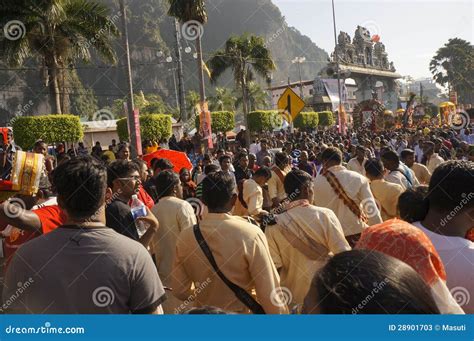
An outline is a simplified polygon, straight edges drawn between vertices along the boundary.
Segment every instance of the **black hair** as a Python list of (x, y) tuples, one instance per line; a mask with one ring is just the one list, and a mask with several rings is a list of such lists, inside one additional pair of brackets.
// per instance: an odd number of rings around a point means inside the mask
[(261, 176), (268, 180), (269, 179), (271, 178), (272, 174), (271, 175), (271, 170), (267, 167), (263, 167), (265, 166), (261, 167), (254, 173), (253, 177), (257, 177)]
[(147, 170), (148, 169), (148, 165), (144, 160), (140, 159), (136, 159), (132, 160), (133, 163), (137, 165), (138, 169), (142, 170), (141, 169), (141, 167), (146, 166)]
[(285, 152), (277, 152), (275, 155), (275, 160), (274, 158), (275, 165), (276, 165), (281, 168), (282, 167), (287, 166), (289, 162), (289, 158), (287, 153)]
[(371, 177), (379, 178), (384, 175), (383, 174), (384, 168), (383, 164), (380, 160), (376, 159), (370, 159), (365, 162), (365, 163), (364, 167), (366, 172), (366, 174), (373, 176)]
[(353, 250), (340, 253), (331, 258), (321, 270), (314, 277), (308, 294), (305, 300), (303, 311), (308, 314), (318, 310), (321, 314), (440, 314), (429, 287), (422, 277), (411, 267), (398, 259), (373, 250)]
[(229, 314), (228, 312), (218, 307), (210, 306), (203, 306), (201, 307), (197, 307), (191, 308), (184, 313), (186, 314)]
[[(474, 162), (470, 161), (457, 161), (445, 162), (439, 165), (434, 171), (430, 180), (428, 197), (430, 210), (432, 207), (442, 212), (458, 211), (459, 206), (467, 208), (474, 206), (474, 200), (470, 200), (472, 193), (472, 185), (474, 177)], [(469, 189), (469, 182), (471, 185)]]
[(158, 174), (154, 181), (158, 195), (158, 199), (163, 197), (168, 196), (172, 193), (174, 188), (180, 183), (179, 175), (174, 172), (170, 170), (164, 170)]
[(397, 162), (399, 163), (400, 161), (399, 157), (396, 152), (392, 150), (389, 150), (382, 153), (381, 158), (384, 160), (388, 161)]
[(35, 149), (35, 148), (40, 146), (44, 144), (47, 145), (46, 142), (40, 139), (38, 140), (34, 143), (33, 149)]
[(221, 164), (225, 159), (229, 159), (227, 160), (231, 161), (231, 157), (230, 156), (225, 154), (225, 155), (220, 156), (218, 162), (219, 160), (219, 164)]
[(416, 153), (413, 150), (409, 149), (404, 149), (400, 154), (400, 156), (402, 160), (409, 156), (413, 155)]
[(89, 156), (82, 156), (62, 162), (58, 165), (53, 175), (53, 182), (58, 195), (61, 208), (65, 209), (70, 218), (81, 219), (90, 217), (96, 213), (105, 200), (105, 194), (107, 186), (107, 170), (99, 161)]
[(229, 201), (234, 193), (235, 187), (234, 179), (228, 174), (219, 171), (210, 173), (204, 178), (202, 182), (203, 186), (202, 190), (203, 192), (202, 197), (204, 204), (208, 206), (210, 210), (212, 210), (224, 207)]
[(425, 198), (428, 193), (428, 186), (418, 186), (414, 189), (409, 189), (404, 192), (399, 196), (398, 201), (398, 206), (400, 217), (401, 219), (411, 223), (418, 221), (424, 220), (428, 212), (429, 206), (428, 202)]
[(361, 145), (357, 145), (356, 147), (356, 151), (359, 150), (366, 152), (366, 148), (365, 147)]
[(107, 184), (111, 189), (113, 185), (113, 181), (119, 178), (124, 178), (128, 177), (131, 173), (135, 171), (140, 172), (140, 171), (137, 165), (131, 161), (125, 160), (116, 160), (108, 165), (107, 170)]
[(209, 164), (211, 165), (206, 165), (204, 168), (204, 174), (207, 175), (211, 173), (219, 171), (219, 167), (218, 166), (214, 164)]
[(342, 153), (338, 148), (334, 147), (327, 147), (321, 154), (321, 160), (324, 162), (333, 161), (338, 163), (339, 165), (342, 161)]
[(164, 158), (158, 158), (160, 159), (156, 159), (155, 163), (153, 165), (153, 169), (154, 171), (158, 169), (162, 170), (160, 171), (172, 169), (174, 168), (174, 166), (168, 159)]
[(309, 174), (304, 171), (298, 169), (294, 169), (285, 176), (284, 181), (284, 187), (287, 194), (289, 197), (293, 193), (297, 193), (297, 194), (301, 193), (302, 188), (312, 183), (312, 178)]

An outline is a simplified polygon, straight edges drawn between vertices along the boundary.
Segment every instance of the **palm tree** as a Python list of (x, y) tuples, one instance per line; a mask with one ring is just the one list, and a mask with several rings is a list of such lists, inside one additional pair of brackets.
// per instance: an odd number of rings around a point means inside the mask
[(200, 101), (200, 97), (198, 93), (196, 91), (190, 90), (186, 95), (187, 111), (193, 113), (193, 117), (197, 114), (196, 110), (196, 106), (198, 105)]
[(3, 0), (0, 4), (0, 26), (4, 26), (6, 33), (0, 41), (1, 45), (2, 57), (11, 68), (21, 66), (28, 58), (34, 56), (38, 58), (42, 66), (41, 71), (49, 88), (51, 107), (57, 113), (64, 113), (64, 99), (60, 95), (65, 93), (65, 80), (68, 67), (78, 61), (90, 62), (92, 47), (106, 62), (115, 63), (116, 59), (112, 44), (112, 37), (118, 36), (118, 30), (113, 20), (108, 17), (109, 11), (108, 7), (93, 0), (52, 0), (48, 1), (26, 0)]
[[(259, 84), (253, 81), (247, 82), (247, 91), (246, 89), (248, 105), (249, 112), (255, 110), (259, 108), (265, 108), (267, 105), (268, 94), (261, 88)], [(243, 104), (243, 97), (237, 97), (236, 106), (239, 106)]]
[(208, 63), (211, 71), (211, 82), (215, 83), (220, 76), (228, 69), (232, 69), (237, 88), (241, 89), (242, 93), (242, 101), (246, 131), (246, 143), (248, 144), (250, 140), (250, 133), (248, 127), (248, 110), (247, 83), (254, 78), (254, 74), (258, 74), (266, 79), (270, 76), (270, 72), (275, 70), (275, 64), (271, 58), (271, 54), (265, 45), (264, 39), (258, 36), (245, 34), (240, 36), (232, 36), (226, 41), (224, 49), (216, 51)]
[[(204, 2), (204, 0), (168, 0), (170, 4), (170, 7), (167, 14), (174, 17), (182, 23), (189, 23), (195, 21), (202, 25), (206, 23), (208, 18)], [(184, 38), (191, 39), (195, 39), (200, 83), (200, 100), (203, 104), (206, 98), (205, 93), (204, 82), (203, 65), (201, 41), (201, 33), (202, 27), (197, 27), (193, 25), (190, 27), (192, 31), (189, 36)]]
[(237, 99), (228, 88), (216, 87), (216, 92), (215, 96), (209, 97), (209, 104), (210, 110), (215, 111), (223, 111), (225, 110), (234, 111), (235, 109)]

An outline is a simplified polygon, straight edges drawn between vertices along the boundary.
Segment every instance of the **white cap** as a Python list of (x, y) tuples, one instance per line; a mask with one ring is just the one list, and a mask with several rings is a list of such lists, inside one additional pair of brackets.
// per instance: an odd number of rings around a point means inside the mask
[(133, 199), (131, 200), (138, 199), (138, 197), (135, 193), (134, 196), (133, 194), (131, 198)]

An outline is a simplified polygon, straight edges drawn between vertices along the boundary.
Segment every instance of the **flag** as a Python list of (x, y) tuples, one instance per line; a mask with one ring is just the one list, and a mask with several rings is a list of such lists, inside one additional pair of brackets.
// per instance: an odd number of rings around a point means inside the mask
[(203, 69), (207, 74), (210, 79), (211, 77), (211, 73), (209, 69), (204, 61), (202, 61), (202, 65)]

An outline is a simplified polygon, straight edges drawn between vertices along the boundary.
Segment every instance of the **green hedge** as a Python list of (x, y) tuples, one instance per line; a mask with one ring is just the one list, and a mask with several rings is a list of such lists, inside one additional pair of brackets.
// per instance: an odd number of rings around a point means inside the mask
[(283, 121), (282, 117), (279, 112), (274, 110), (265, 111), (253, 111), (248, 114), (248, 120), (249, 130), (253, 132), (268, 131), (272, 131), (276, 128), (281, 127)]
[(296, 117), (293, 123), (294, 123), (294, 127), (300, 129), (314, 129), (318, 127), (319, 119), (319, 114), (316, 112), (300, 112)]
[[(172, 123), (170, 115), (160, 114), (144, 114), (139, 116), (140, 124), (141, 140), (152, 140), (157, 142), (163, 138), (169, 138), (172, 133)], [(120, 141), (128, 141), (129, 139), (127, 120), (127, 118), (122, 118), (117, 121), (117, 131)]]
[[(212, 128), (212, 132), (227, 132), (233, 130), (235, 127), (235, 117), (234, 112), (226, 111), (218, 111), (214, 112), (211, 112)], [(195, 118), (195, 126), (198, 131), (199, 129), (200, 121), (199, 114)]]
[(83, 129), (78, 116), (72, 115), (65, 115), (54, 114), (56, 115), (28, 116), (16, 117), (12, 124), (13, 131), (15, 142), (22, 148), (27, 150), (32, 148), (36, 140), (40, 139), (50, 144), (64, 141), (69, 142), (75, 142), (80, 141), (83, 137)]
[(318, 113), (319, 117), (319, 125), (322, 126), (331, 126), (335, 124), (335, 120), (332, 112), (330, 111), (324, 111)]

